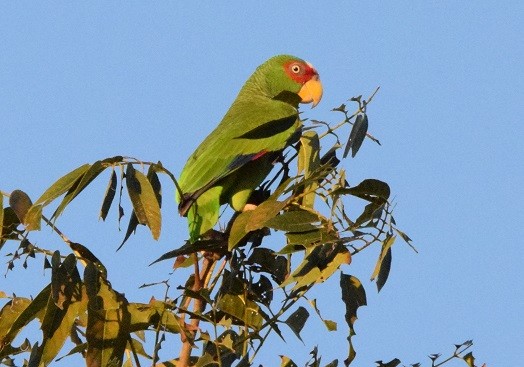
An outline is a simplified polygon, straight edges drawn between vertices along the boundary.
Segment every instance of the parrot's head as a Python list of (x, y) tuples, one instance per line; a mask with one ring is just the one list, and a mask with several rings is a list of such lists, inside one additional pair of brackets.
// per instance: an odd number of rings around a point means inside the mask
[(285, 101), (294, 105), (298, 105), (298, 103), (312, 103), (312, 108), (318, 104), (322, 97), (323, 90), (318, 73), (314, 67), (309, 63), (299, 58), (288, 55), (279, 55), (271, 58), (257, 68), (252, 77), (267, 97)]

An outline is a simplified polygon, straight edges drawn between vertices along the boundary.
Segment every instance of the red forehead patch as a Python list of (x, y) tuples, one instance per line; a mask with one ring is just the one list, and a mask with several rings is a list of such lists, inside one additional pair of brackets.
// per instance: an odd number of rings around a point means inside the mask
[(311, 64), (298, 61), (291, 61), (284, 64), (284, 68), (287, 75), (297, 83), (303, 84), (310, 80), (313, 76), (318, 75), (317, 71), (316, 71)]

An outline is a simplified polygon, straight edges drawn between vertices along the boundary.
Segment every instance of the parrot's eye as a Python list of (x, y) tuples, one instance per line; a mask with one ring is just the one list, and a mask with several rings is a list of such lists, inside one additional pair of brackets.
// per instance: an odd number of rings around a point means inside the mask
[(291, 71), (296, 74), (299, 74), (301, 72), (301, 68), (300, 65), (296, 64), (293, 64), (291, 67)]

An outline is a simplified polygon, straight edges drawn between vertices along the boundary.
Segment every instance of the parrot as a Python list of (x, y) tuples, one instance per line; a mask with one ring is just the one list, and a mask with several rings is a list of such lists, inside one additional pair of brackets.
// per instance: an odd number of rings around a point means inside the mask
[(297, 141), (301, 133), (302, 123), (299, 118), (298, 103), (311, 103), (313, 108), (321, 101), (323, 91), (318, 72), (311, 64), (297, 57), (289, 55), (277, 55), (262, 63), (247, 80), (221, 121), (211, 133), (206, 137), (189, 157), (179, 176), (177, 198), (179, 215), (188, 217), (190, 243), (194, 242), (218, 223), (221, 205), (228, 204), (237, 212), (243, 211), (251, 194), (264, 180), (269, 174), (276, 160), (284, 149)]

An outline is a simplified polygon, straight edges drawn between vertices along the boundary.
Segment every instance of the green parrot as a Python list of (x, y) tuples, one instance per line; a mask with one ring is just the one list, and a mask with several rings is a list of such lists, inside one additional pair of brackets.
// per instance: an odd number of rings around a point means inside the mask
[(279, 55), (271, 58), (258, 67), (241, 89), (237, 97), (219, 124), (201, 143), (187, 161), (180, 175), (178, 182), (182, 195), (177, 194), (180, 215), (188, 217), (190, 241), (193, 242), (217, 223), (221, 204), (230, 204), (235, 211), (243, 210), (251, 194), (269, 174), (276, 159), (286, 147), (295, 142), (301, 130), (298, 108), (298, 103), (312, 103), (312, 107), (316, 106), (322, 97), (322, 88), (317, 71), (312, 65), (299, 58), (288, 55)]

